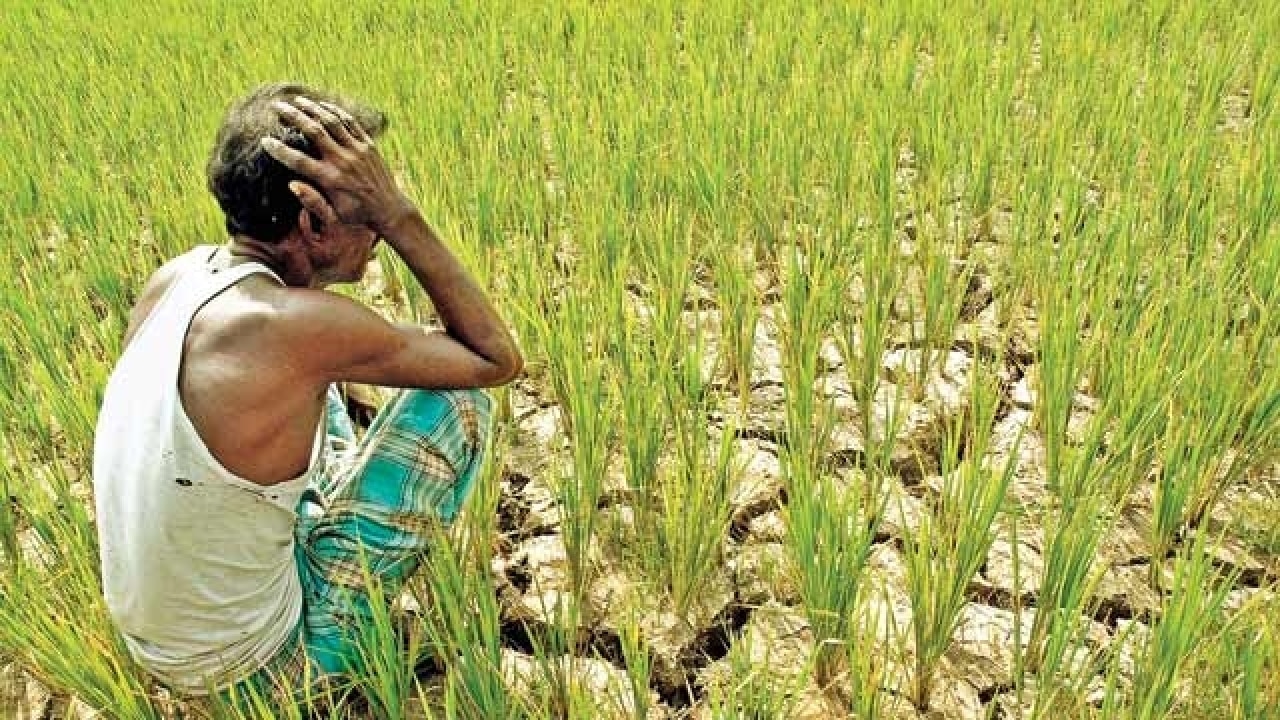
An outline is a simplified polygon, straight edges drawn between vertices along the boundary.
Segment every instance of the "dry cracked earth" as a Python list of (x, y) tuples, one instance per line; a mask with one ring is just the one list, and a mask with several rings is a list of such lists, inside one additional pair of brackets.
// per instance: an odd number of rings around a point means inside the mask
[[(975, 352), (1005, 358), (1002, 401), (989, 460), (1017, 463), (1007, 500), (1026, 517), (1015, 545), (1009, 525), (1000, 518), (985, 562), (970, 583), (952, 646), (943, 657), (929, 718), (965, 719), (1016, 716), (1011, 684), (1015, 643), (1027, 644), (1044, 564), (1039, 523), (1048, 499), (1043, 444), (1031, 422), (1037, 388), (1033, 360), (1035, 318), (1027, 312), (1010, 328), (997, 327), (989, 293), (959, 335), (986, 339), (955, 346), (927, 383), (927, 396), (911, 407), (898, 434), (888, 510), (870, 555), (867, 616), (876, 632), (889, 677), (908, 674), (911, 612), (902, 550), (904, 536), (914, 532), (943, 479), (934, 463), (945, 423), (964, 407)], [(710, 718), (704, 695), (709, 687), (742, 675), (744, 667), (729, 662), (731, 648), (757, 672), (799, 677), (815, 647), (786, 548), (786, 494), (778, 457), (779, 443), (786, 443), (780, 357), (771, 308), (766, 307), (756, 339), (748, 425), (737, 430), (737, 455), (743, 469), (737, 481), (730, 534), (724, 541), (725, 565), (686, 623), (654, 603), (640, 612), (653, 659), (654, 717)], [(550, 472), (565, 452), (556, 405), (524, 384), (514, 392), (518, 435), (506, 462), (500, 508), (501, 548), (493, 568), (508, 629), (511, 665), (517, 677), (530, 665), (529, 628), (547, 623), (557, 595), (567, 592), (566, 557)], [(1106, 567), (1085, 638), (1090, 648), (1103, 648), (1127, 633), (1141, 633), (1162, 600), (1147, 581), (1153, 561), (1168, 569), (1172, 558), (1150, 556), (1151, 487), (1147, 484), (1131, 495), (1100, 547), (1098, 561)], [(1273, 501), (1280, 473), (1273, 466), (1231, 489), (1217, 506), (1207, 526), (1229, 531), (1223, 543), (1212, 551), (1215, 564), (1238, 575), (1227, 604), (1235, 608), (1257, 593), (1269, 593), (1280, 576), (1280, 559), (1251, 543), (1233, 508), (1248, 502), (1259, 508)], [(626, 688), (617, 636), (617, 605), (633, 612), (638, 591), (603, 549), (597, 554), (601, 570), (590, 592), (594, 655), (579, 668), (589, 686), (616, 697)], [(850, 486), (856, 484), (862, 448), (852, 398), (837, 351), (829, 346), (822, 390), (841, 412), (829, 458)], [(811, 684), (797, 688), (799, 718), (847, 717), (849, 710), (837, 693), (823, 692)], [(884, 355), (885, 397), (915, 369), (921, 353), (905, 343)], [(1082, 391), (1074, 399), (1070, 434), (1082, 430), (1099, 403)], [(626, 517), (620, 474), (605, 489), (602, 514)], [(900, 717), (921, 717), (909, 704), (889, 696), (884, 701)], [(713, 433), (722, 418), (709, 417)]]

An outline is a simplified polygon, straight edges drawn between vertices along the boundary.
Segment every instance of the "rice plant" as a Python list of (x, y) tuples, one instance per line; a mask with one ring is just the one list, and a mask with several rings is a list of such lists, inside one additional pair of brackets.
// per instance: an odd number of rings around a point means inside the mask
[(1231, 583), (1214, 570), (1204, 555), (1205, 542), (1202, 534), (1194, 545), (1179, 555), (1174, 566), (1170, 594), (1162, 608), (1160, 617), (1153, 625), (1141, 648), (1142, 659), (1135, 674), (1131, 709), (1132, 717), (1146, 719), (1166, 716), (1179, 701), (1177, 681), (1186, 668), (1197, 645), (1197, 640), (1220, 611)]
[(819, 345), (835, 314), (830, 304), (839, 296), (832, 270), (838, 266), (831, 246), (818, 237), (808, 237), (805, 242), (785, 251), (783, 302), (785, 316), (782, 331), (784, 385), (788, 393), (787, 435), (782, 457), (790, 501), (787, 513), (793, 559), (800, 578), (801, 593), (816, 641), (815, 672), (819, 683), (825, 685), (836, 677), (844, 657), (838, 645), (846, 641), (859, 597), (862, 574), (885, 501), (864, 487), (838, 487), (827, 464), (828, 442), (832, 424), (831, 404), (822, 402), (816, 390)]
[(998, 472), (974, 459), (982, 456), (988, 446), (997, 398), (990, 377), (980, 368), (975, 368), (968, 417), (949, 424), (942, 454), (943, 484), (940, 494), (916, 531), (903, 536), (908, 592), (912, 609), (912, 631), (914, 642), (914, 664), (909, 696), (916, 707), (923, 711), (929, 709), (936, 664), (951, 643), (968, 584), (984, 560), (994, 538), (993, 523), (1004, 502), (1014, 465), (1010, 462)]
[(446, 674), (446, 705), (449, 717), (482, 718), (527, 718), (522, 699), (513, 692), (503, 675), (500, 615), (484, 566), (477, 566), (467, 555), (454, 548), (447, 534), (440, 532), (432, 552), (427, 556), (423, 570), (426, 580), (427, 613), (424, 630), (427, 648), (443, 666)]

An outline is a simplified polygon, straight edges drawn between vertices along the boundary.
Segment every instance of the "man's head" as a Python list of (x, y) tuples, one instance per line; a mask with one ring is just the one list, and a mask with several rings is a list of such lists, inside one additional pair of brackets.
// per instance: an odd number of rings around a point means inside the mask
[(302, 84), (292, 83), (274, 83), (260, 86), (231, 106), (217, 135), (207, 168), (208, 186), (224, 212), (227, 232), (232, 236), (243, 235), (265, 243), (276, 243), (298, 225), (301, 206), (288, 183), (303, 179), (267, 154), (261, 147), (262, 137), (273, 137), (294, 148), (313, 156), (317, 154), (307, 138), (299, 131), (282, 123), (272, 105), (275, 100), (289, 101), (300, 95), (316, 100), (337, 104), (353, 116), (370, 136), (378, 136), (386, 127), (386, 118), (380, 111)]

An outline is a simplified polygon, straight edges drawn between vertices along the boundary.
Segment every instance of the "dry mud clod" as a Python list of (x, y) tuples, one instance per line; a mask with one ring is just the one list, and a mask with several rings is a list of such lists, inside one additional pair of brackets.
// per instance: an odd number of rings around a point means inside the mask
[[(566, 656), (540, 659), (531, 655), (504, 648), (502, 652), (502, 674), (508, 686), (521, 695), (535, 699), (545, 697), (553, 688), (566, 684), (575, 685), (583, 697), (591, 698), (597, 718), (635, 719), (637, 710), (637, 697), (630, 678), (624, 670), (609, 662), (594, 657)], [(650, 691), (647, 700), (649, 709), (645, 716), (646, 720), (659, 720), (669, 716), (669, 711), (660, 701), (656, 694)]]
[(6, 716), (18, 720), (45, 720), (49, 715), (55, 698), (47, 687), (36, 680), (14, 663), (8, 663), (0, 667), (0, 709), (12, 714)]

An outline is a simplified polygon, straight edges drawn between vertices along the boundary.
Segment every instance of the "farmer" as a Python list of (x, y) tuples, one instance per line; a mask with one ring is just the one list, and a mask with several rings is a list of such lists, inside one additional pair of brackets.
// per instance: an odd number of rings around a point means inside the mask
[[(272, 84), (257, 89), (229, 109), (208, 164), (208, 185), (222, 209), (229, 238), (222, 246), (201, 246), (168, 262), (151, 277), (132, 312), (121, 356), (107, 384), (96, 431), (93, 470), (105, 601), (134, 658), (171, 689), (194, 695), (271, 689), (273, 678), (332, 686), (331, 680), (358, 670), (357, 637), (372, 600), (365, 568), (390, 598), (416, 568), (434, 521), (452, 521), (475, 481), (488, 431), (490, 400), (480, 389), (508, 383), (522, 370), (521, 354), (489, 299), (393, 179), (372, 138), (386, 125), (381, 113), (298, 84)], [(390, 323), (357, 302), (323, 288), (360, 280), (378, 242), (384, 242), (402, 259), (434, 304), (445, 330)], [(403, 388), (357, 443), (335, 386), (346, 381)]]

